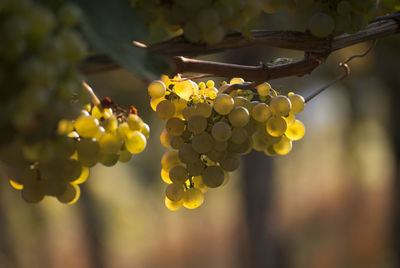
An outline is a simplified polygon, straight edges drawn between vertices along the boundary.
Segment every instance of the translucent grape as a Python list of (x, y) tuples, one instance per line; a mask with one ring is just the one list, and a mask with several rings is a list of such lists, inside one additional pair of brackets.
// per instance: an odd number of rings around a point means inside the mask
[(38, 183), (37, 185), (25, 187), (21, 190), (21, 195), (24, 200), (29, 203), (37, 203), (41, 201), (44, 198), (45, 194), (43, 185), (42, 185)]
[(187, 169), (190, 176), (197, 176), (201, 175), (205, 167), (205, 164), (199, 158), (196, 162), (187, 164)]
[(240, 128), (241, 127), (243, 127), (248, 123), (249, 119), (249, 113), (247, 109), (243, 107), (237, 106), (229, 113), (228, 117), (229, 121), (232, 125), (232, 126)]
[(214, 124), (211, 131), (212, 135), (216, 141), (227, 141), (231, 136), (231, 130), (230, 126), (226, 123), (222, 121), (219, 121)]
[(234, 101), (232, 97), (224, 93), (217, 96), (214, 101), (214, 107), (213, 107), (216, 112), (222, 115), (226, 115), (230, 113), (234, 107)]
[(161, 132), (160, 137), (160, 141), (163, 146), (167, 148), (171, 148), (171, 141), (173, 136), (169, 134), (167, 130), (165, 129)]
[(174, 151), (171, 151), (167, 152), (162, 156), (161, 161), (162, 168), (167, 172), (169, 172), (172, 167), (179, 165), (183, 164), (182, 163), (178, 156), (178, 152)]
[(169, 171), (169, 177), (172, 182), (177, 184), (181, 184), (185, 182), (188, 178), (188, 172), (186, 168), (180, 165), (172, 167)]
[(141, 129), (143, 124), (143, 121), (138, 115), (134, 114), (129, 114), (128, 118), (127, 119), (128, 126), (129, 126), (131, 130), (136, 131)]
[(270, 106), (271, 112), (275, 115), (281, 116), (285, 116), (288, 115), (292, 107), (291, 104), (290, 99), (285, 96), (279, 95), (271, 99)]
[(22, 190), (24, 188), (23, 184), (22, 184), (11, 179), (9, 179), (9, 182), (12, 187), (17, 190)]
[(179, 158), (181, 161), (188, 164), (188, 163), (192, 163), (196, 162), (199, 157), (199, 155), (193, 148), (191, 144), (185, 143), (179, 150), (178, 152)]
[(191, 188), (187, 190), (186, 191), (183, 198), (183, 206), (186, 208), (190, 209), (194, 209), (200, 206), (204, 201), (204, 196), (202, 192), (198, 189), (194, 188)]
[(269, 83), (265, 82), (257, 86), (256, 87), (257, 91), (260, 96), (268, 96), (271, 89), (271, 85)]
[(113, 166), (117, 163), (119, 159), (119, 155), (116, 153), (105, 153), (101, 151), (99, 155), (99, 157), (98, 161), (103, 165), (109, 167)]
[(143, 123), (141, 127), (140, 131), (146, 138), (147, 139), (149, 138), (150, 134), (150, 128), (148, 124), (144, 123)]
[(244, 79), (236, 77), (234, 78), (232, 78), (229, 83), (231, 85), (236, 84), (240, 84), (245, 82)]
[(81, 184), (85, 182), (86, 182), (87, 179), (89, 175), (89, 168), (87, 167), (82, 167), (80, 176), (75, 180), (72, 182), (75, 184)]
[(203, 181), (205, 185), (211, 188), (215, 188), (221, 185), (223, 185), (222, 184), (224, 180), (224, 173), (221, 167), (217, 166), (207, 166), (202, 175)]
[(160, 97), (162, 98), (151, 98), (150, 103), (150, 105), (153, 111), (156, 111), (157, 106), (161, 101), (166, 100), (165, 97)]
[(305, 106), (305, 100), (301, 95), (295, 94), (290, 94), (288, 97), (290, 101), (292, 106), (291, 111), (293, 114), (297, 114), (303, 111), (303, 110)]
[(171, 101), (167, 100), (162, 100), (162, 101), (158, 103), (156, 110), (157, 115), (160, 119), (167, 120), (175, 115), (175, 106)]
[(80, 192), (80, 187), (74, 184), (68, 184), (65, 191), (61, 194), (57, 196), (57, 199), (62, 203), (71, 204), (75, 201), (78, 199), (75, 197), (79, 196)]
[(271, 116), (271, 111), (268, 105), (264, 103), (258, 103), (253, 107), (251, 111), (251, 115), (255, 121), (256, 120), (258, 122), (266, 122)]
[(159, 98), (163, 97), (165, 94), (166, 88), (165, 84), (161, 81), (159, 80), (155, 80), (150, 83), (148, 87), (148, 93), (151, 97), (156, 99)]
[(166, 129), (170, 135), (174, 136), (178, 136), (182, 135), (182, 134), (185, 129), (185, 124), (183, 120), (179, 118), (173, 117), (169, 119), (168, 120), (166, 124)]
[(184, 203), (183, 199), (182, 199), (178, 201), (173, 201), (169, 200), (166, 196), (165, 198), (165, 205), (169, 210), (174, 211), (179, 210), (183, 205), (183, 201)]
[(166, 183), (169, 184), (173, 183), (172, 182), (169, 177), (169, 171), (166, 171), (166, 170), (162, 168), (160, 173), (161, 175), (162, 180)]
[(118, 152), (121, 147), (122, 143), (122, 142), (118, 136), (114, 134), (108, 133), (107, 133), (101, 137), (98, 142), (100, 146), (100, 148), (104, 153), (115, 154)]
[(192, 146), (195, 151), (199, 153), (205, 153), (211, 150), (213, 146), (213, 139), (210, 134), (207, 133), (207, 132), (203, 132), (199, 134), (194, 136), (192, 139)]
[(206, 118), (210, 117), (212, 113), (212, 106), (205, 102), (203, 103), (198, 103), (195, 108), (195, 114), (198, 114)]
[(205, 193), (210, 188), (205, 185), (201, 176), (194, 176), (192, 179), (192, 183), (193, 181), (194, 188), (198, 189), (203, 193)]
[(172, 148), (177, 150), (182, 147), (182, 146), (185, 142), (183, 138), (180, 136), (175, 136), (171, 138), (170, 143), (170, 144)]
[(241, 96), (237, 96), (235, 97), (234, 98), (234, 106), (241, 106), (245, 108), (250, 112), (251, 110), (251, 105), (250, 101), (246, 98)]
[(133, 133), (133, 132), (130, 128), (128, 124), (129, 123), (124, 122), (119, 125), (117, 131), (119, 138), (125, 141), (132, 137)]
[(171, 183), (173, 184), (169, 184), (166, 188), (166, 196), (169, 200), (174, 201), (178, 201), (182, 199), (184, 195), (184, 189), (182, 184), (181, 184)]
[(190, 117), (188, 121), (188, 126), (187, 124), (188, 130), (189, 130), (194, 134), (199, 134), (203, 132), (207, 127), (207, 120), (203, 116), (195, 114)]
[(303, 138), (305, 134), (305, 128), (304, 124), (301, 122), (302, 121), (296, 120), (293, 125), (289, 126), (286, 131), (285, 134), (289, 139), (295, 141), (299, 140)]
[(266, 130), (268, 134), (274, 137), (278, 137), (284, 134), (287, 128), (287, 125), (285, 120), (281, 117), (277, 116), (272, 116), (267, 122), (266, 126)]
[(99, 130), (99, 124), (98, 120), (93, 117), (89, 116), (81, 116), (75, 121), (74, 126), (75, 129), (78, 134), (83, 137), (88, 138), (95, 137), (97, 134)]
[(281, 140), (277, 143), (273, 144), (273, 148), (276, 153), (281, 155), (285, 155), (289, 153), (291, 151), (292, 147), (292, 141), (285, 136), (282, 136)]
[(141, 152), (145, 149), (147, 143), (146, 139), (144, 135), (138, 131), (134, 131), (131, 137), (125, 141), (125, 146), (127, 150), (133, 154), (137, 154)]

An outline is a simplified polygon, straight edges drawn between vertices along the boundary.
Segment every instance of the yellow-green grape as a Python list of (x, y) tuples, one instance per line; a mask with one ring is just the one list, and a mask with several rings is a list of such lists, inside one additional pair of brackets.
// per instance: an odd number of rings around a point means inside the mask
[(20, 183), (14, 180), (10, 179), (9, 178), (9, 182), (12, 187), (17, 190), (22, 190), (24, 188), (23, 184)]
[(185, 120), (189, 120), (189, 119), (192, 115), (196, 114), (196, 108), (193, 106), (188, 106), (184, 108), (182, 112), (182, 115)]
[(35, 183), (37, 184), (29, 185), (24, 185), (24, 187), (21, 191), (21, 195), (24, 200), (29, 203), (37, 203), (41, 201), (44, 197), (45, 196), (44, 185), (41, 183)]
[(175, 115), (175, 106), (171, 101), (167, 100), (163, 100), (157, 105), (156, 112), (158, 117), (163, 120), (167, 120)]
[(165, 194), (166, 192), (166, 198), (167, 196), (169, 200), (174, 201), (178, 201), (182, 199), (184, 195), (184, 189), (182, 184), (171, 183), (166, 188)]
[(270, 146), (265, 150), (264, 151), (264, 152), (266, 155), (271, 157), (277, 155), (277, 154), (274, 149), (272, 144), (271, 146)]
[(167, 172), (169, 172), (172, 167), (183, 164), (179, 158), (178, 153), (179, 152), (174, 151), (165, 152), (161, 159), (161, 165), (163, 169)]
[(221, 186), (224, 180), (224, 173), (223, 169), (219, 166), (207, 166), (202, 175), (203, 181), (205, 185), (211, 188), (215, 188)]
[(192, 179), (192, 180), (194, 187), (194, 188), (198, 189), (203, 193), (204, 193), (209, 190), (209, 187), (206, 186), (203, 181), (202, 176), (194, 176)]
[(73, 131), (74, 126), (72, 121), (63, 119), (58, 122), (57, 133), (57, 134), (62, 135), (67, 135), (71, 132)]
[(188, 178), (188, 172), (186, 168), (180, 165), (172, 167), (169, 171), (169, 177), (172, 182), (177, 184), (181, 184), (185, 182)]
[(179, 159), (183, 162), (187, 164), (196, 162), (199, 157), (199, 155), (193, 148), (191, 144), (187, 143), (183, 144), (185, 145), (182, 145), (178, 152)]
[(105, 133), (105, 129), (101, 126), (99, 126), (97, 134), (92, 138), (96, 138), (94, 139), (99, 140)]
[(214, 124), (212, 128), (211, 133), (215, 140), (220, 141), (227, 141), (231, 136), (231, 127), (226, 123), (222, 121), (219, 121)]
[(187, 127), (189, 131), (190, 131), (194, 134), (199, 134), (206, 130), (207, 126), (207, 120), (203, 116), (195, 114), (196, 115), (193, 115), (189, 118)]
[(187, 100), (189, 100), (190, 96), (192, 96), (194, 92), (194, 87), (190, 80), (184, 80), (186, 81), (178, 82), (176, 83), (173, 90), (180, 98)]
[(121, 139), (115, 134), (110, 133), (106, 133), (100, 138), (98, 142), (100, 146), (100, 148), (104, 153), (115, 154), (118, 152), (121, 147), (122, 143)]
[(247, 131), (243, 128), (233, 128), (231, 134), (231, 141), (236, 144), (242, 144), (249, 136)]
[(136, 131), (141, 129), (143, 124), (143, 121), (138, 115), (134, 114), (129, 114), (127, 121), (128, 125), (132, 131), (133, 130)]
[(169, 172), (162, 168), (160, 173), (161, 175), (162, 180), (166, 183), (169, 184), (173, 183), (172, 182), (169, 177)]
[(247, 109), (243, 107), (237, 106), (229, 113), (228, 118), (233, 127), (244, 127), (249, 121), (250, 116), (248, 111)]
[(294, 114), (297, 114), (303, 111), (303, 110), (305, 106), (305, 102), (304, 98), (300, 95), (296, 94), (290, 94), (288, 97), (291, 102), (292, 106), (292, 110), (290, 111)]
[(204, 82), (200, 82), (198, 85), (199, 89), (201, 90), (206, 88), (206, 84)]
[(99, 128), (99, 124), (98, 120), (93, 117), (89, 116), (81, 116), (76, 121), (75, 120), (74, 127), (77, 133), (81, 136), (86, 138), (90, 138), (94, 137), (98, 134)]
[(287, 126), (286, 122), (282, 117), (278, 116), (272, 116), (267, 122), (266, 126), (266, 130), (268, 134), (274, 137), (278, 137), (283, 135), (285, 132), (287, 128)]
[(262, 123), (267, 121), (271, 116), (271, 111), (268, 105), (264, 103), (258, 103), (252, 108), (251, 113), (252, 118), (258, 122), (260, 122)]
[(115, 116), (112, 116), (108, 118), (103, 120), (101, 123), (101, 124), (104, 128), (106, 132), (110, 132), (112, 133), (116, 131), (118, 127), (118, 122)]
[(119, 138), (125, 141), (132, 137), (133, 133), (133, 132), (130, 128), (128, 124), (129, 123), (124, 122), (124, 123), (119, 124), (117, 131)]
[(173, 137), (172, 137), (170, 141), (170, 145), (172, 148), (177, 150), (182, 147), (182, 146), (185, 142), (183, 138), (180, 136), (175, 136)]
[(225, 151), (227, 149), (228, 145), (227, 141), (220, 141), (214, 140), (213, 145), (213, 149), (217, 151)]
[(204, 201), (204, 196), (201, 190), (194, 188), (190, 188), (185, 191), (183, 199), (183, 206), (188, 209), (194, 209), (200, 206)]
[(290, 100), (286, 96), (280, 95), (279, 95), (271, 99), (270, 106), (271, 112), (275, 115), (284, 116), (288, 115), (291, 109), (291, 104)]
[(149, 138), (150, 134), (150, 128), (148, 124), (144, 123), (143, 123), (141, 128), (140, 131), (146, 138), (147, 139)]
[(198, 103), (195, 107), (194, 113), (203, 116), (204, 118), (208, 118), (210, 117), (212, 113), (212, 109), (211, 105), (205, 102), (201, 103)]
[(148, 94), (153, 98), (160, 98), (164, 96), (166, 91), (166, 87), (164, 83), (165, 82), (163, 82), (159, 80), (155, 80), (157, 81), (152, 81), (148, 87)]
[(289, 116), (283, 116), (283, 117), (287, 124), (287, 128), (288, 127), (294, 124), (295, 120), (296, 120), (295, 115), (291, 112), (287, 115)]
[(230, 113), (234, 107), (234, 102), (233, 98), (229, 95), (223, 93), (217, 96), (214, 101), (214, 105), (213, 107), (216, 112), (222, 115), (226, 115)]
[(226, 171), (230, 172), (235, 170), (239, 168), (240, 162), (240, 158), (236, 155), (229, 155), (219, 163), (221, 164), (220, 165), (223, 170)]
[(214, 86), (215, 84), (213, 80), (209, 80), (206, 82), (206, 86), (209, 88), (215, 87)]
[(174, 136), (178, 136), (182, 135), (182, 134), (185, 129), (185, 124), (183, 120), (179, 118), (173, 117), (169, 119), (168, 120), (166, 124), (166, 129), (170, 135)]
[(172, 201), (167, 198), (169, 197), (165, 197), (165, 205), (169, 210), (174, 211), (179, 210), (183, 205), (183, 201), (184, 203), (183, 199), (182, 199), (178, 201)]
[(234, 104), (235, 108), (237, 106), (241, 106), (245, 108), (250, 112), (251, 110), (251, 102), (246, 98), (241, 96), (238, 96), (234, 97)]
[(235, 77), (236, 78), (232, 78), (229, 83), (231, 85), (236, 84), (240, 84), (245, 82), (244, 79)]
[(75, 184), (81, 184), (85, 182), (86, 182), (87, 179), (89, 175), (89, 168), (87, 167), (82, 167), (80, 176), (75, 180), (72, 182)]
[(257, 91), (260, 96), (268, 96), (270, 92), (271, 88), (271, 85), (269, 83), (265, 82), (257, 86), (256, 87)]
[(119, 159), (119, 155), (116, 153), (107, 153), (100, 151), (99, 158), (99, 162), (103, 165), (109, 167), (113, 166), (117, 163)]
[(190, 176), (197, 176), (201, 175), (205, 167), (205, 165), (201, 159), (198, 159), (196, 162), (187, 164), (187, 170)]
[(281, 0), (263, 0), (263, 9), (265, 13), (272, 14), (278, 12), (282, 7), (283, 1)]
[(215, 87), (211, 87), (213, 88), (210, 88), (207, 92), (208, 97), (212, 100), (213, 100), (217, 97), (218, 93), (218, 91)]
[(137, 154), (141, 152), (145, 149), (147, 143), (146, 139), (144, 135), (138, 131), (134, 131), (131, 137), (125, 141), (125, 146), (127, 150), (133, 154)]
[(213, 145), (213, 139), (210, 134), (206, 132), (203, 132), (199, 134), (194, 136), (192, 139), (192, 146), (195, 151), (199, 153), (206, 153), (210, 151), (212, 149)]
[(171, 148), (171, 140), (173, 136), (169, 134), (167, 130), (165, 129), (161, 132), (160, 137), (160, 141), (163, 146), (167, 148)]
[(288, 138), (286, 136), (282, 136), (281, 140), (277, 143), (273, 144), (273, 148), (276, 153), (281, 155), (285, 155), (287, 154), (291, 151), (292, 147), (292, 141)]
[(289, 139), (295, 141), (299, 140), (304, 137), (305, 133), (305, 127), (303, 123), (301, 121), (297, 120), (296, 120), (293, 125), (289, 126), (286, 131), (285, 134)]
[(94, 118), (99, 119), (104, 118), (106, 119), (112, 116), (113, 114), (112, 109), (110, 108), (104, 108), (102, 112), (98, 106), (94, 106), (91, 112), (91, 114)]
[(325, 13), (319, 12), (317, 13), (316, 13), (310, 18), (309, 23), (309, 29), (314, 36), (319, 37), (326, 37), (332, 33), (335, 27), (335, 23), (332, 17)]
[(164, 100), (166, 100), (165, 97), (160, 97), (162, 98), (151, 98), (150, 103), (150, 105), (153, 111), (156, 111), (156, 108), (159, 103)]
[[(57, 198), (61, 203), (70, 204), (75, 203), (72, 201), (75, 201), (76, 202), (80, 195), (80, 189), (78, 185), (74, 184), (68, 184), (65, 191), (61, 194), (57, 196)], [(78, 198), (76, 197), (78, 196)]]

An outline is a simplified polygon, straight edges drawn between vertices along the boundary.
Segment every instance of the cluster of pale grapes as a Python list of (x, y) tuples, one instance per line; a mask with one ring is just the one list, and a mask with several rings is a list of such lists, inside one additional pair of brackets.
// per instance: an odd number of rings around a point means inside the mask
[(330, 35), (338, 35), (344, 33), (354, 33), (364, 28), (367, 22), (376, 15), (378, 1), (374, 0), (335, 0), (331, 1), (321, 0), (264, 0), (264, 11), (271, 14), (276, 12), (283, 8), (291, 12), (300, 13), (303, 17), (304, 20), (308, 20), (308, 28), (315, 37), (326, 37)]
[(145, 149), (149, 132), (149, 128), (136, 113), (129, 113), (118, 107), (114, 110), (108, 105), (100, 105), (91, 107), (89, 103), (75, 120), (60, 120), (58, 124), (57, 135), (54, 140), (50, 141), (44, 145), (36, 143), (32, 148), (24, 147), (22, 152), (28, 163), (20, 165), (8, 164), (8, 177), (11, 185), (16, 189), (21, 190), (22, 199), (30, 203), (40, 202), (46, 195), (56, 197), (60, 202), (70, 204), (75, 203), (80, 195), (79, 184), (85, 182), (89, 174), (89, 168), (99, 163), (105, 166), (112, 166), (119, 162), (128, 162), (134, 154), (138, 154)]
[(202, 41), (208, 44), (214, 44), (221, 41), (229, 30), (238, 30), (246, 33), (249, 22), (253, 19), (257, 18), (262, 12), (262, 0), (185, 0), (163, 1), (131, 0), (132, 5), (137, 11), (142, 13), (144, 20), (150, 25), (150, 29), (166, 28), (172, 30), (183, 29), (185, 38), (191, 42), (198, 42)]
[(236, 90), (227, 95), (224, 91), (231, 85), (245, 82), (240, 78), (233, 78), (228, 85), (225, 81), (218, 90), (213, 81), (202, 82), (198, 84), (190, 80), (182, 79), (178, 76), (171, 80), (167, 76), (162, 76), (161, 80), (153, 81), (148, 87), (148, 92), (151, 97), (150, 105), (160, 119), (166, 120), (165, 128), (160, 136), (161, 143), (168, 148), (175, 149), (165, 153), (161, 160), (161, 178), (167, 184), (165, 202), (166, 207), (171, 210), (177, 210), (183, 206), (189, 209), (193, 209), (201, 205), (204, 199), (203, 194), (210, 188), (216, 188), (225, 185), (229, 179), (228, 172), (234, 171), (239, 168), (240, 156), (249, 153), (252, 149), (264, 152), (267, 156), (284, 155), (291, 151), (293, 142), (301, 139), (305, 133), (305, 128), (303, 123), (295, 118), (295, 114), (299, 113), (304, 109), (305, 101), (303, 97), (294, 93), (289, 93), (288, 96), (278, 95), (267, 82), (258, 85), (254, 90)]

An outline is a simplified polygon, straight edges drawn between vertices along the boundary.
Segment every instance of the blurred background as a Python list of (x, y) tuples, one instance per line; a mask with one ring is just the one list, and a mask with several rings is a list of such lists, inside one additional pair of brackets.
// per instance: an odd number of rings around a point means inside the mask
[[(400, 36), (392, 36), (379, 41), (376, 48), (365, 57), (351, 62), (352, 76), (336, 84), (308, 103), (304, 112), (298, 116), (307, 126), (306, 137), (294, 144), (292, 152), (285, 156), (267, 157), (263, 153), (253, 152), (243, 157), (240, 170), (234, 173), (226, 186), (207, 192), (203, 206), (192, 211), (187, 209), (171, 212), (164, 207), (164, 185), (160, 177), (160, 159), (165, 150), (158, 140), (164, 124), (150, 108), (146, 82), (123, 69), (90, 75), (87, 80), (100, 97), (108, 96), (122, 106), (136, 105), (140, 115), (152, 128), (147, 149), (127, 163), (108, 168), (98, 165), (93, 169), (87, 182), (83, 185), (81, 198), (74, 206), (63, 205), (53, 198), (47, 198), (38, 205), (27, 204), (21, 199), (19, 191), (13, 190), (5, 179), (0, 180), (0, 268), (50, 267), (59, 268), (116, 267), (121, 268), (196, 267), (310, 267), (399, 267), (400, 217), (399, 201), (400, 127), (399, 114), (400, 104)], [(337, 64), (350, 56), (365, 51), (370, 44), (361, 44), (333, 53), (328, 61), (309, 76), (270, 81), (273, 88), (281, 92), (295, 91), (305, 96), (339, 76), (342, 71)], [(202, 58), (234, 63), (255, 65), (281, 57), (301, 58), (303, 53), (267, 48), (247, 48)]]

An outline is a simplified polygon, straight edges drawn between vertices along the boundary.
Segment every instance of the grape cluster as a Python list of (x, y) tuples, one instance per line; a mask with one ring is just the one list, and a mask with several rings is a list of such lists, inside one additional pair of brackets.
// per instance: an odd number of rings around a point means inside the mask
[[(30, 164), (17, 166), (10, 164), (8, 168), (9, 172), (10, 184), (16, 189), (21, 190), (22, 197), (26, 202), (35, 203), (40, 201), (47, 195), (56, 197), (60, 202), (70, 204), (75, 203), (80, 196), (79, 184), (85, 182), (89, 174), (89, 168), (94, 166), (98, 162), (105, 166), (112, 166), (119, 162), (128, 162), (134, 154), (138, 154), (145, 149), (149, 132), (149, 128), (136, 113), (134, 107), (128, 112), (112, 103), (107, 97), (100, 105), (94, 106), (86, 105), (77, 120), (60, 120), (58, 124), (57, 136), (53, 142), (47, 144), (43, 147), (37, 147), (26, 149), (25, 156), (29, 155)], [(115, 106), (114, 110), (111, 106)]]
[(288, 0), (284, 1), (280, 0), (264, 0), (264, 11), (267, 13), (275, 13), (283, 7), (290, 12), (300, 13), (303, 17), (303, 19), (308, 20), (308, 28), (315, 37), (326, 37), (330, 35), (338, 35), (344, 33), (353, 33), (358, 31), (365, 27), (366, 23), (376, 14), (377, 6), (377, 0), (335, 0), (331, 1), (321, 0)]
[(214, 44), (220, 42), (229, 30), (238, 30), (246, 32), (249, 22), (260, 15), (262, 11), (262, 0), (202, 0), (204, 1), (192, 0), (156, 1), (137, 0), (131, 0), (132, 5), (141, 13), (143, 18), (150, 26), (150, 30), (155, 29), (164, 28), (172, 30), (183, 29), (185, 38), (191, 42), (198, 42), (203, 41), (209, 44)]
[[(203, 194), (210, 188), (216, 188), (226, 184), (229, 179), (228, 173), (238, 169), (240, 164), (240, 156), (249, 153), (252, 149), (263, 152), (270, 157), (277, 154), (284, 155), (291, 151), (293, 142), (301, 139), (305, 133), (305, 128), (303, 123), (295, 118), (295, 114), (299, 113), (304, 109), (305, 103), (303, 96), (290, 92), (288, 96), (278, 95), (266, 81), (253, 90), (236, 90), (229, 94), (223, 93), (230, 85), (245, 82), (240, 78), (233, 78), (228, 85), (225, 81), (219, 89), (215, 88), (215, 84), (212, 80), (198, 83), (176, 77), (172, 80), (165, 76), (160, 80), (153, 81), (148, 87), (148, 92), (151, 97), (150, 105), (160, 119), (166, 120), (165, 128), (160, 136), (161, 143), (166, 147), (174, 150), (166, 152), (161, 159), (161, 178), (167, 184), (165, 202), (166, 207), (172, 210), (176, 210), (183, 206), (189, 209), (193, 209), (201, 205), (204, 199)], [(259, 100), (252, 100), (255, 96)]]

